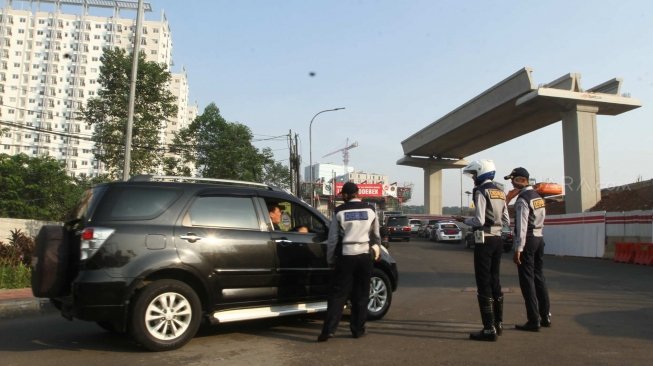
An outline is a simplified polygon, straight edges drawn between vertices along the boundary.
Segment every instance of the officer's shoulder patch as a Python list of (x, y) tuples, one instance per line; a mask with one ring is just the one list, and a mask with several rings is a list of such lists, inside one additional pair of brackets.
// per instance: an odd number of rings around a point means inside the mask
[(502, 190), (496, 189), (489, 189), (487, 191), (488, 193), (488, 197), (491, 199), (500, 199), (505, 200), (505, 194)]
[(545, 207), (545, 203), (544, 199), (540, 198), (537, 198), (531, 201), (531, 202), (534, 209), (538, 209), (543, 208)]

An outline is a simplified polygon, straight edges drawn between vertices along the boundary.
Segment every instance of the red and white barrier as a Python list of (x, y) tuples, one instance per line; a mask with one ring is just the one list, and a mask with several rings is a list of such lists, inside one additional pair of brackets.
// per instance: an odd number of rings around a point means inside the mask
[(603, 257), (605, 252), (606, 231), (605, 218), (605, 212), (587, 212), (587, 213), (556, 215), (550, 215), (546, 217), (544, 226), (545, 254), (577, 256), (586, 257)]

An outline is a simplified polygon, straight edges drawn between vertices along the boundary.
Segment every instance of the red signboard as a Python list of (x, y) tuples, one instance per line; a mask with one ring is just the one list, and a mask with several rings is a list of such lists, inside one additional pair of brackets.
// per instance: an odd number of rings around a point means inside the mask
[[(359, 190), (357, 195), (360, 197), (383, 197), (383, 184), (357, 184)], [(336, 195), (340, 195), (344, 183), (336, 183)]]

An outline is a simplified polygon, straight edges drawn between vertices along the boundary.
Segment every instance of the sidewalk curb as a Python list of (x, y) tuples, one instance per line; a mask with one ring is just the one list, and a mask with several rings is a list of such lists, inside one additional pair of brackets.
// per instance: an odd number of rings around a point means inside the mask
[(0, 319), (9, 319), (27, 316), (42, 315), (55, 312), (56, 308), (52, 304), (49, 299), (34, 298), (32, 299), (16, 300), (0, 301)]

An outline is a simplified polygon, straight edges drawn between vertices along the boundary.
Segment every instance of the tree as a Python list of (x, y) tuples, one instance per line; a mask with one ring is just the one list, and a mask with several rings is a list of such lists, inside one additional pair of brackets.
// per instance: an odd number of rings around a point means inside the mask
[(252, 134), (248, 127), (239, 123), (228, 122), (221, 116), (218, 107), (212, 102), (205, 109), (187, 128), (182, 129), (176, 137), (172, 152), (177, 154), (181, 157), (178, 163), (185, 164), (193, 164), (200, 176), (208, 178), (215, 178), (254, 181), (263, 181), (265, 176), (264, 167), (274, 163), (270, 151), (261, 152), (251, 144)]
[[(128, 108), (132, 62), (131, 56), (126, 54), (126, 50), (105, 48), (100, 69), (98, 97), (89, 99), (86, 106), (82, 107), (78, 117), (94, 128), (93, 140), (96, 144), (95, 158), (104, 163), (112, 177), (116, 178), (120, 176), (124, 165), (125, 138), (128, 115)], [(130, 169), (134, 174), (145, 173), (160, 167), (165, 150), (161, 148), (160, 132), (166, 120), (177, 113), (176, 98), (166, 87), (171, 79), (171, 75), (164, 65), (146, 61), (144, 53), (139, 55), (133, 123)]]
[(50, 157), (28, 157), (25, 153), (11, 156), (4, 154), (0, 154), (0, 210), (0, 217), (45, 220), (62, 220), (75, 205), (85, 187), (78, 185), (74, 178), (67, 175), (63, 164)]
[(289, 168), (281, 163), (277, 162), (272, 159), (273, 153), (269, 148), (263, 149), (263, 154), (268, 157), (268, 161), (263, 167), (263, 177), (262, 181), (268, 184), (276, 186), (282, 188), (286, 189), (290, 189), (290, 185), (291, 181)]

